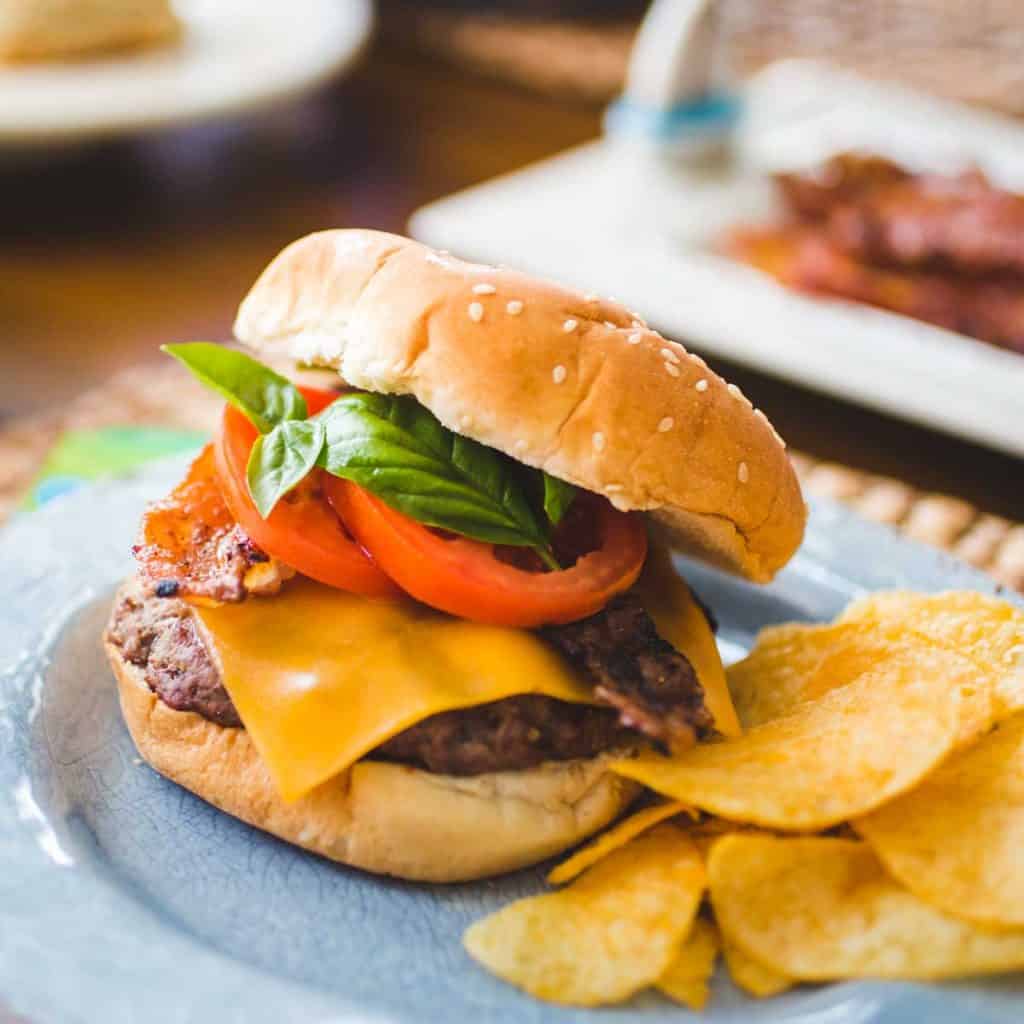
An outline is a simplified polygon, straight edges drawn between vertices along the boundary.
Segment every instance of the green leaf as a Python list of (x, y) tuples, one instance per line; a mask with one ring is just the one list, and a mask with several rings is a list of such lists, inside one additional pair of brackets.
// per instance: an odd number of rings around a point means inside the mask
[(576, 497), (576, 488), (571, 484), (551, 476), (545, 472), (543, 476), (543, 505), (545, 513), (552, 526), (557, 526), (560, 522)]
[(262, 517), (266, 519), (280, 499), (292, 489), (315, 467), (324, 446), (325, 432), (323, 422), (315, 420), (284, 420), (269, 432), (257, 438), (251, 450), (247, 467), (247, 480), (250, 493)]
[(344, 395), (321, 414), (327, 437), (319, 465), (334, 475), (351, 480), (382, 499), (386, 504), (422, 523), (486, 542), (535, 548), (549, 565), (554, 565), (544, 525), (538, 520), (520, 480), (521, 466), (499, 453), (450, 431), (411, 397), (361, 393)]
[(162, 345), (162, 350), (180, 362), (205, 385), (217, 392), (238, 409), (265, 435), (280, 422), (307, 419), (307, 407), (304, 397), (290, 381), (245, 354), (217, 344), (202, 342)]

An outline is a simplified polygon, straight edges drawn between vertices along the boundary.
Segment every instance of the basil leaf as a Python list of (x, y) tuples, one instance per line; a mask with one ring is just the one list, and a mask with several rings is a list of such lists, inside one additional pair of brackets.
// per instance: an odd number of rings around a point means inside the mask
[(573, 485), (543, 472), (543, 505), (545, 513), (552, 526), (558, 525), (571, 505), (576, 496), (576, 489)]
[(299, 483), (315, 466), (324, 446), (325, 432), (323, 423), (317, 420), (285, 420), (273, 428), (269, 433), (259, 436), (252, 447), (247, 466), (247, 480), (250, 493), (262, 517), (267, 518), (279, 500)]
[(160, 346), (162, 350), (180, 362), (205, 385), (217, 392), (238, 409), (264, 434), (280, 422), (307, 419), (307, 407), (304, 397), (290, 381), (243, 353), (213, 343), (195, 342)]
[(411, 397), (361, 393), (342, 396), (321, 414), (327, 437), (319, 465), (334, 475), (351, 480), (382, 499), (386, 504), (422, 523), (487, 542), (536, 548), (549, 565), (555, 566), (544, 527), (537, 518), (518, 477), (521, 466), (499, 453), (450, 431)]

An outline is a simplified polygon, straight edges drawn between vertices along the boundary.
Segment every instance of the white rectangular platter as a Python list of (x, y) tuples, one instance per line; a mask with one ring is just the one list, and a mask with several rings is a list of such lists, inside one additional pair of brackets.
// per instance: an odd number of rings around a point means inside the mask
[(908, 318), (848, 302), (804, 296), (786, 290), (764, 274), (716, 254), (712, 243), (730, 225), (766, 223), (777, 211), (767, 172), (813, 165), (844, 149), (880, 152), (912, 167), (952, 171), (975, 163), (1001, 184), (1024, 192), (1024, 124), (888, 85), (873, 83), (815, 62), (777, 64), (750, 80), (735, 162), (726, 170), (690, 170), (622, 140), (600, 140), (426, 206), (410, 220), (413, 236), (468, 258), (506, 264), (621, 299), (666, 334), (694, 347), (830, 394), (1024, 457), (1024, 357)]

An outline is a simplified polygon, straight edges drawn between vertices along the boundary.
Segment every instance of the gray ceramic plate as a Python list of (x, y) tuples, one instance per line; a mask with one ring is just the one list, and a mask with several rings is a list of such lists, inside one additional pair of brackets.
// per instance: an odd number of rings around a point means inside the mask
[[(617, 1009), (594, 1012), (563, 1010), (532, 1001), (479, 970), (460, 949), (464, 926), (494, 908), (539, 887), (540, 871), (525, 872), (496, 882), (448, 887), (401, 884), (336, 867), (247, 828), (154, 774), (138, 760), (118, 712), (113, 681), (98, 642), (114, 583), (131, 569), (127, 549), (145, 498), (164, 493), (185, 466), (177, 460), (123, 483), (99, 486), (51, 504), (0, 534), (0, 828), (0, 1021), (13, 1014), (34, 1024), (168, 1022), (401, 1022), (655, 1022), (685, 1019), (687, 1013), (650, 995)], [(720, 617), (726, 656), (739, 655), (761, 625), (784, 619), (829, 617), (858, 593), (885, 586), (993, 588), (989, 581), (930, 549), (912, 545), (831, 505), (816, 502), (804, 550), (774, 585), (758, 589), (690, 565), (685, 571)], [(797, 990), (769, 1002), (750, 1003), (719, 977), (709, 1021), (889, 1022), (1020, 1021), (1024, 1015), (1024, 984), (1018, 979), (944, 986), (849, 984)]]

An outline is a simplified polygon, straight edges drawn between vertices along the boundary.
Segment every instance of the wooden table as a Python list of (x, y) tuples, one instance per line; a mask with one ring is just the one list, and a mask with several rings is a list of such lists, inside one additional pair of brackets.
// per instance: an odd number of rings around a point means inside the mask
[[(28, 414), (63, 401), (122, 367), (153, 356), (159, 342), (198, 338), (227, 339), (236, 304), (264, 264), (283, 244), (309, 231), (330, 226), (368, 226), (402, 231), (410, 213), (423, 202), (528, 163), (597, 134), (598, 112), (562, 104), (464, 75), (387, 48), (376, 48), (354, 76), (287, 110), (236, 123), (191, 129), (142, 140), (112, 143), (31, 163), (0, 165), (0, 421)], [(715, 361), (772, 418), (792, 445), (822, 457), (897, 477), (917, 486), (961, 496), (990, 512), (1021, 519), (1021, 462)]]

